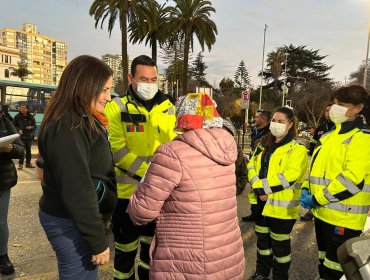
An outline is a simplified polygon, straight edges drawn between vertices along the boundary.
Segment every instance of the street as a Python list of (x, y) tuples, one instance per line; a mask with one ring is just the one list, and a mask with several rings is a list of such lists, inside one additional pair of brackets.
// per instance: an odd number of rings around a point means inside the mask
[[(9, 225), (10, 229), (9, 248), (9, 255), (15, 266), (16, 274), (9, 277), (2, 275), (0, 279), (11, 279), (34, 280), (39, 279), (48, 280), (57, 279), (57, 269), (55, 256), (38, 221), (38, 201), (42, 192), (40, 183), (34, 176), (34, 169), (25, 168), (18, 172), (19, 176), (18, 184), (12, 189), (9, 213)], [(315, 239), (313, 222), (302, 222), (298, 221), (295, 226), (292, 233), (292, 262), (290, 270), (290, 279), (297, 280), (312, 280), (317, 277), (318, 273), (316, 265), (317, 261), (317, 252)], [(245, 275), (246, 279), (255, 271), (256, 252), (256, 238), (254, 232), (254, 224), (250, 223), (240, 222), (240, 226), (244, 243), (246, 263), (246, 271)], [(247, 200), (246, 191), (238, 198), (238, 214), (239, 218), (249, 213), (249, 205)], [(101, 268), (99, 274), (99, 279), (112, 279), (112, 271), (113, 263), (111, 262)]]

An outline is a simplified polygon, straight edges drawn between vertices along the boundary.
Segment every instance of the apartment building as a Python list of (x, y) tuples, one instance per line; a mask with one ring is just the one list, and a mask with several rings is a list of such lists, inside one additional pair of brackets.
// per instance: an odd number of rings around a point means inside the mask
[(13, 69), (12, 71), (13, 67), (14, 69), (18, 68), (18, 64), (20, 61), (20, 52), (18, 49), (14, 48), (7, 47), (0, 44), (0, 79), (5, 80), (9, 80), (20, 81), (20, 78), (12, 75)]
[(27, 69), (34, 74), (28, 76), (25, 80), (27, 82), (51, 85), (57, 85), (64, 69), (67, 63), (67, 44), (64, 42), (54, 38), (41, 34), (37, 30), (37, 26), (29, 23), (24, 23), (21, 30), (12, 29), (8, 28), (0, 30), (0, 45), (19, 50), (20, 58), (21, 62), (27, 64)]

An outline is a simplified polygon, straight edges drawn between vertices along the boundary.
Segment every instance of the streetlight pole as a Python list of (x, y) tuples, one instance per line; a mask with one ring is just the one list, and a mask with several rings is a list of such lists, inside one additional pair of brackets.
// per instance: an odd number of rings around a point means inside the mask
[(265, 44), (266, 31), (268, 27), (265, 23), (264, 33), (263, 48), (262, 65), (261, 79), (260, 90), (259, 105), (259, 109), (261, 109), (262, 97), (262, 89), (263, 77), (264, 61)]
[(286, 90), (287, 86), (286, 88), (287, 71), (287, 60), (288, 54), (286, 50), (285, 51), (285, 65), (284, 69), (285, 67), (284, 74), (284, 81), (282, 95), (282, 107), (284, 107), (285, 103), (285, 98)]
[(368, 57), (369, 51), (370, 35), (370, 21), (369, 19), (368, 38), (367, 47), (365, 63), (364, 76), (363, 81), (363, 85), (366, 89), (366, 83), (368, 68)]

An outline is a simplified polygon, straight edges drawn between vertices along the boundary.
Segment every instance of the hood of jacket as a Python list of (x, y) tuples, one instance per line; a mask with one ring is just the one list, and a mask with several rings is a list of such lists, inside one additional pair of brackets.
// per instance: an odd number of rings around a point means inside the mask
[(215, 127), (214, 128), (190, 130), (176, 137), (175, 140), (181, 141), (187, 144), (200, 152), (205, 156), (221, 165), (230, 165), (236, 162), (237, 154), (237, 146), (235, 141), (232, 135), (224, 129)]

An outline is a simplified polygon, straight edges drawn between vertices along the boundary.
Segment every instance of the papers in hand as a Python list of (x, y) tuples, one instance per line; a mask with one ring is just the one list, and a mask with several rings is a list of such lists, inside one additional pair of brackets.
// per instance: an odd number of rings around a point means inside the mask
[(3, 137), (0, 138), (0, 148), (5, 147), (9, 144), (10, 144), (20, 137), (20, 135), (18, 134), (13, 134), (11, 135), (10, 135)]

